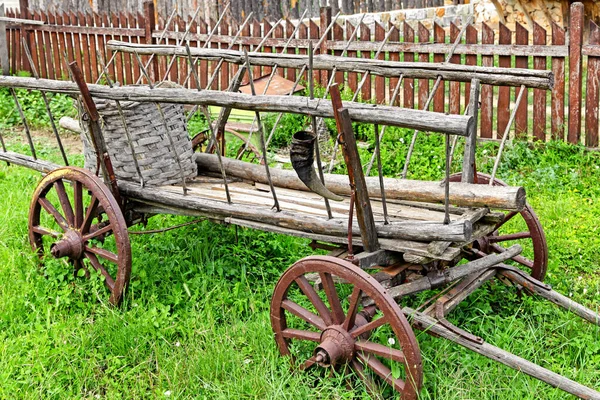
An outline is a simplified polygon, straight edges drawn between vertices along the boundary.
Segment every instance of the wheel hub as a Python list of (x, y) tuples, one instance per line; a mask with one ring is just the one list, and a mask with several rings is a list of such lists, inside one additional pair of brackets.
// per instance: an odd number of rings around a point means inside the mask
[(352, 359), (354, 350), (354, 340), (348, 332), (339, 325), (331, 325), (321, 333), (321, 342), (314, 352), (317, 364), (323, 367), (328, 367), (347, 362)]
[(50, 250), (51, 254), (56, 258), (60, 258), (67, 257), (71, 259), (78, 259), (82, 257), (83, 251), (84, 246), (83, 239), (80, 233), (74, 230), (70, 229), (65, 232), (62, 239), (52, 244)]

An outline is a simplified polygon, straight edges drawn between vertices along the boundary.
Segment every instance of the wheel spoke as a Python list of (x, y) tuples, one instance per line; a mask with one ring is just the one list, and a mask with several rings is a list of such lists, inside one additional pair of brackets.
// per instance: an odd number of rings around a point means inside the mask
[(75, 218), (75, 222), (74, 225), (77, 227), (81, 227), (83, 222), (83, 190), (81, 182), (75, 181), (73, 182), (74, 194)]
[(67, 195), (63, 181), (60, 179), (54, 182), (54, 187), (58, 196), (58, 198), (67, 221), (72, 226), (74, 223), (74, 215), (73, 211), (68, 195)]
[(524, 232), (495, 236), (490, 236), (488, 239), (490, 243), (504, 242), (505, 241), (515, 240), (531, 238), (532, 237), (530, 232), (528, 231), (524, 231)]
[(347, 331), (354, 326), (356, 314), (358, 309), (359, 299), (360, 301), (362, 291), (356, 285), (353, 290), (352, 294), (350, 298), (350, 305), (345, 319), (342, 325), (345, 330)]
[(85, 245), (85, 251), (88, 252), (92, 253), (101, 257), (113, 263), (117, 264), (118, 262), (118, 256), (115, 254), (105, 249), (100, 248), (98, 247)]
[(355, 349), (364, 353), (368, 353), (390, 359), (397, 362), (404, 363), (406, 360), (403, 352), (400, 350), (388, 347), (374, 342), (358, 340), (355, 344)]
[(333, 323), (332, 320), (331, 313), (319, 296), (313, 287), (308, 281), (304, 275), (303, 275), (295, 280), (301, 290), (304, 294), (311, 302), (321, 317), (324, 321), (326, 325), (330, 325)]
[(109, 224), (91, 233), (82, 236), (84, 241), (88, 241), (102, 235), (112, 231), (113, 230), (112, 225), (113, 224)]
[(282, 331), (282, 336), (286, 338), (295, 339), (306, 340), (315, 342), (319, 343), (321, 338), (321, 332), (313, 332), (309, 331), (287, 328)]
[(58, 238), (61, 234), (60, 233), (50, 229), (37, 225), (39, 226), (33, 226), (32, 229), (34, 232), (42, 235), (46, 235), (50, 236), (54, 238)]
[(306, 309), (294, 302), (286, 299), (282, 303), (282, 307), (294, 315), (300, 318), (310, 324), (321, 330), (325, 330), (327, 326), (324, 322), (322, 318)]
[(519, 213), (516, 211), (512, 211), (507, 214), (506, 215), (503, 220), (496, 224), (494, 231), (497, 230), (507, 222)]
[[(532, 269), (534, 265), (534, 262), (523, 256), (519, 255), (512, 257), (511, 260), (516, 262), (528, 268)], [(496, 244), (490, 244), (490, 248), (492, 248), (495, 252), (500, 253), (501, 253), (507, 250), (503, 247)]]
[(362, 361), (364, 365), (368, 367), (385, 381), (393, 387), (396, 391), (401, 392), (404, 390), (405, 382), (400, 379), (395, 379), (392, 375), (391, 370), (375, 357), (366, 355), (358, 351), (357, 357)]
[(99, 203), (98, 198), (94, 195), (93, 195), (89, 206), (86, 211), (86, 214), (81, 226), (81, 231), (82, 233), (86, 233), (88, 232), (94, 217), (96, 216), (96, 210)]
[(38, 202), (49, 214), (53, 216), (58, 225), (65, 231), (69, 228), (67, 220), (63, 217), (49, 200), (43, 197), (38, 198)]
[(305, 371), (309, 369), (315, 365), (316, 363), (316, 356), (312, 356), (312, 357), (305, 361), (299, 368), (301, 371)]
[(94, 268), (98, 271), (105, 277), (105, 281), (110, 290), (112, 291), (114, 287), (114, 280), (104, 266), (99, 261), (95, 254), (85, 251), (84, 254), (90, 262)]
[(384, 316), (381, 317), (375, 320), (373, 320), (362, 326), (358, 327), (350, 332), (351, 336), (355, 338), (365, 333), (365, 332), (369, 332), (381, 326), (385, 323), (387, 322), (387, 318)]
[(345, 318), (345, 314), (342, 308), (338, 294), (336, 290), (334, 282), (332, 277), (330, 273), (322, 272), (324, 273), (319, 273), (325, 292), (329, 302), (332, 313), (333, 319), (334, 324), (341, 324)]
[(352, 367), (359, 377), (365, 384), (367, 391), (371, 397), (378, 399), (383, 399), (378, 386), (376, 382), (372, 378), (366, 374), (364, 370), (364, 366), (356, 359), (352, 359), (351, 364)]

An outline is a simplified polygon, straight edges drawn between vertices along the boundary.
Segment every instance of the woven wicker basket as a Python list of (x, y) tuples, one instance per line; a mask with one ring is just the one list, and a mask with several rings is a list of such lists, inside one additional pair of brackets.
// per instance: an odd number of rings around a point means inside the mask
[[(152, 103), (126, 102), (120, 102), (132, 142), (135, 156), (145, 184), (151, 186), (169, 185), (182, 182), (181, 169), (186, 179), (197, 176), (197, 166), (193, 159), (193, 151), (186, 127), (186, 119), (182, 105), (165, 103), (161, 103), (161, 108), (164, 114), (167, 129), (156, 104)], [(97, 106), (103, 121), (102, 131), (116, 177), (123, 180), (139, 182), (139, 177), (123, 123), (115, 102), (109, 101), (97, 101)], [(84, 144), (85, 166), (89, 169), (96, 169), (96, 153), (84, 134)]]

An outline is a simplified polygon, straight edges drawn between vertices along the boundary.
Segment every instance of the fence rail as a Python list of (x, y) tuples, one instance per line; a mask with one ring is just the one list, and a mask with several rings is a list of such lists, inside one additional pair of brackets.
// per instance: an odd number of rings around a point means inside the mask
[[(552, 139), (599, 147), (600, 29), (592, 21), (588, 43), (583, 42), (583, 7), (579, 2), (571, 6), (570, 33), (554, 23), (550, 32), (535, 23), (532, 33), (517, 23), (514, 31), (501, 23), (496, 31), (484, 23), (479, 30), (473, 26), (468, 27), (450, 62), (472, 65), (527, 68), (553, 71), (555, 85), (552, 90), (526, 89), (525, 98), (518, 110), (511, 136), (545, 141)], [(8, 10), (7, 15), (44, 21), (45, 25), (21, 25), (6, 23), (11, 71), (31, 70), (20, 41), (25, 38), (33, 50), (33, 63), (42, 78), (67, 79), (66, 57), (79, 63), (88, 82), (95, 82), (99, 76), (98, 53), (107, 61), (114, 55), (104, 44), (111, 39), (140, 43), (161, 43), (176, 44), (185, 37), (191, 47), (203, 47), (216, 23), (176, 16), (166, 28), (162, 17), (155, 24), (153, 4), (147, 2), (143, 13), (100, 14), (35, 12), (29, 14)], [(431, 30), (420, 23), (415, 27), (405, 22), (401, 27), (377, 24), (355, 26), (347, 20), (343, 23), (335, 22), (317, 52), (340, 55), (344, 49), (349, 57), (372, 58), (378, 49), (383, 49), (378, 58), (403, 61), (443, 62), (461, 28), (453, 23), (448, 31), (435, 24)], [(305, 20), (292, 38), (297, 22), (285, 19), (273, 29), (260, 52), (282, 52), (286, 42), (291, 38), (287, 52), (306, 54), (310, 40), (315, 45), (332, 21), (331, 9), (323, 8), (319, 22)], [(506, 129), (511, 108), (521, 89), (484, 85), (481, 91), (480, 138), (501, 139)], [(239, 24), (222, 22), (208, 44), (214, 48), (248, 49), (253, 52), (273, 26), (271, 22), (254, 20), (244, 26), (237, 40), (232, 41), (239, 29)], [(470, 84), (445, 81), (431, 103), (430, 109), (437, 112), (462, 113), (469, 100)], [(426, 79), (404, 79), (395, 104), (407, 108), (423, 108), (433, 83)], [(362, 101), (389, 102), (399, 79), (368, 75), (361, 90)], [(119, 53), (109, 68), (112, 78), (124, 84), (136, 83), (141, 75), (135, 57), (130, 54)], [(195, 88), (194, 79), (189, 79), (189, 64), (186, 58), (176, 59), (168, 75), (170, 80)], [(211, 89), (226, 90), (238, 66), (225, 63), (211, 85)], [(334, 80), (355, 92), (364, 76), (359, 72), (338, 72)], [(199, 84), (205, 88), (218, 62), (204, 61), (198, 65)], [(159, 80), (165, 76), (170, 59), (158, 56), (153, 76)], [(279, 68), (277, 73), (293, 82), (299, 71), (291, 68)], [(328, 83), (331, 71), (314, 71), (317, 81), (324, 86)], [(254, 76), (259, 77), (271, 73), (271, 67), (254, 67)], [(352, 34), (357, 28), (359, 34), (348, 44)], [(382, 46), (382, 42), (387, 36), (388, 42)]]

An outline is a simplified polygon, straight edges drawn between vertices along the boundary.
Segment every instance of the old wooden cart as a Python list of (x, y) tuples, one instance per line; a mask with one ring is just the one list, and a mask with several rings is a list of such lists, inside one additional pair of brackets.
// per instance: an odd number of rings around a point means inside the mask
[[(134, 52), (143, 69), (139, 55), (164, 55), (226, 61), (240, 65), (236, 82), (255, 65), (282, 66), (307, 70), (354, 71), (385, 76), (470, 81), (472, 88), (469, 115), (460, 116), (341, 101), (337, 85), (328, 85), (332, 101), (304, 97), (239, 94), (234, 82), (231, 92), (134, 86), (112, 87), (85, 84), (75, 63), (70, 64), (74, 82), (0, 76), (0, 86), (66, 93), (82, 99), (82, 115), (98, 158), (91, 170), (70, 166), (63, 167), (37, 158), (32, 143), (30, 155), (0, 150), (0, 159), (45, 173), (32, 198), (29, 221), (29, 235), (32, 247), (40, 255), (67, 259), (76, 271), (94, 268), (104, 275), (113, 305), (119, 303), (130, 277), (132, 259), (127, 228), (156, 213), (200, 216), (225, 223), (312, 239), (313, 246), (330, 250), (330, 255), (304, 258), (290, 267), (276, 284), (271, 304), (271, 321), (278, 348), (301, 367), (351, 368), (373, 394), (382, 393), (380, 385), (408, 399), (417, 398), (422, 384), (422, 360), (413, 328), (442, 337), (579, 397), (600, 399), (600, 393), (503, 350), (450, 323), (445, 316), (485, 282), (496, 277), (524, 291), (537, 294), (598, 325), (600, 316), (543, 284), (548, 258), (544, 233), (534, 211), (526, 204), (524, 188), (506, 186), (500, 180), (474, 172), (474, 159), (479, 83), (547, 88), (552, 85), (550, 74), (538, 71), (392, 62), (327, 56), (278, 55), (170, 46), (149, 46), (112, 43), (114, 50)], [(209, 151), (194, 154), (198, 175), (174, 185), (148, 186), (140, 172), (141, 163), (130, 167), (139, 181), (117, 178), (113, 165), (119, 156), (109, 149), (94, 99), (115, 102), (122, 118), (125, 114), (121, 102), (150, 102), (160, 111), (159, 125), (167, 126), (164, 107), (166, 103), (224, 107), (205, 138)], [(295, 172), (269, 169), (268, 163), (254, 164), (229, 158), (223, 153), (223, 132), (231, 107), (255, 111), (263, 157), (267, 148), (259, 112), (290, 112), (311, 115), (313, 132), (317, 132), (318, 118), (335, 118), (348, 175), (323, 174), (318, 142), (312, 132), (299, 132), (291, 149)], [(351, 121), (408, 127), (447, 135), (447, 179), (442, 183), (386, 178), (365, 176), (352, 129)], [(449, 176), (450, 135), (466, 137), (462, 174)], [(398, 306), (403, 297), (433, 289), (441, 289), (420, 309)], [(502, 233), (508, 222), (521, 217), (527, 229), (519, 233)], [(515, 242), (524, 242), (533, 256), (524, 258), (521, 246)], [(377, 134), (373, 158), (377, 159), (380, 138)], [(124, 135), (129, 136), (128, 122), (123, 118)], [(129, 140), (130, 155), (135, 156), (135, 145)], [(312, 168), (316, 151), (318, 173)]]

